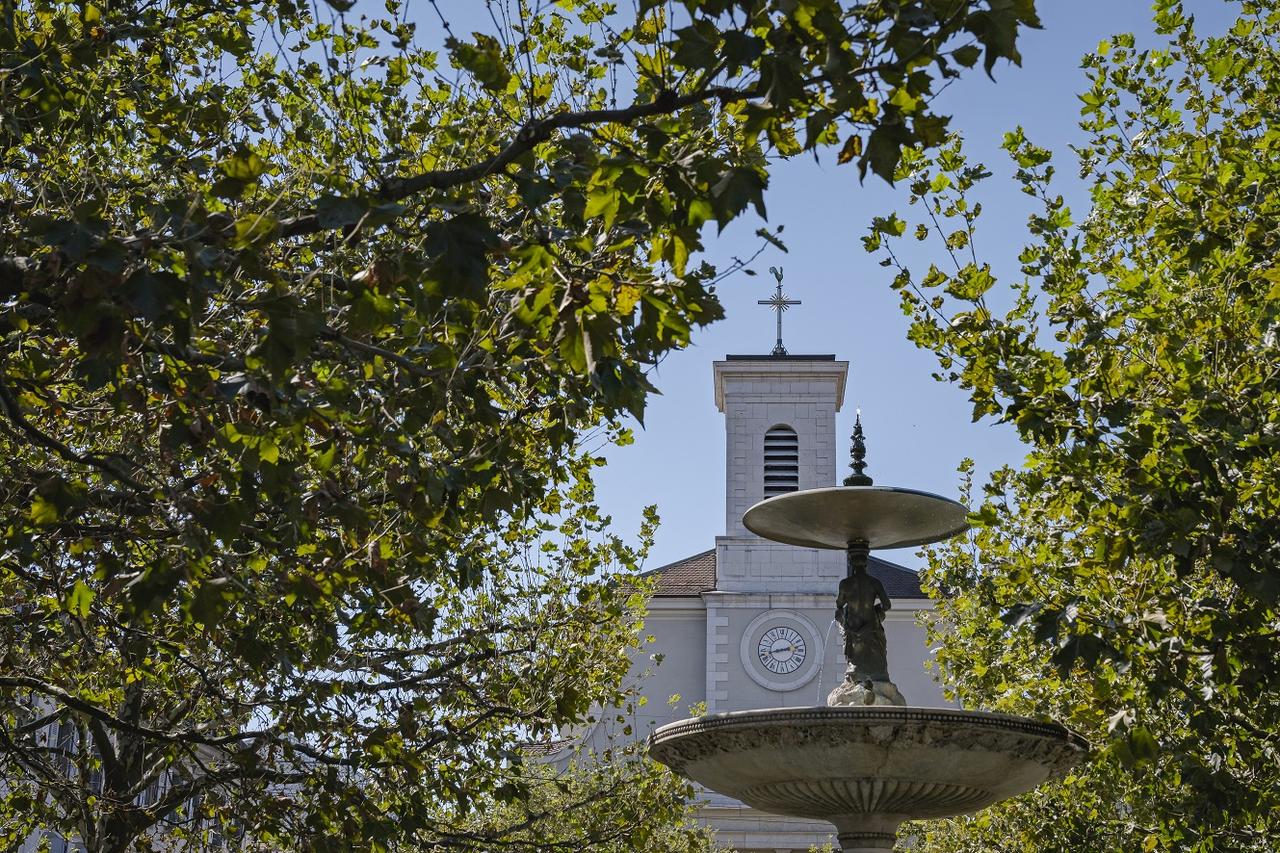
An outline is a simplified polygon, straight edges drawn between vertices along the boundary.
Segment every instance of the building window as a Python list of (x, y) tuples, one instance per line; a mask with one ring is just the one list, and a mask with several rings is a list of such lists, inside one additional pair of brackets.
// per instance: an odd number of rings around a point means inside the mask
[(771, 428), (766, 432), (764, 440), (764, 497), (768, 498), (781, 494), (798, 490), (799, 484), (799, 460), (798, 437), (794, 429), (785, 425), (779, 425)]

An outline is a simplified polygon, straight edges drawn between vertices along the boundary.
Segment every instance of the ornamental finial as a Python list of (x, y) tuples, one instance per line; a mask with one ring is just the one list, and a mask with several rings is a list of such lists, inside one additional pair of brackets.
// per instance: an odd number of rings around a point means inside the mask
[(851, 442), (851, 467), (853, 472), (843, 480), (845, 486), (873, 486), (873, 480), (863, 472), (867, 466), (865, 460), (866, 452), (865, 439), (861, 423), (859, 409), (856, 414), (855, 425)]

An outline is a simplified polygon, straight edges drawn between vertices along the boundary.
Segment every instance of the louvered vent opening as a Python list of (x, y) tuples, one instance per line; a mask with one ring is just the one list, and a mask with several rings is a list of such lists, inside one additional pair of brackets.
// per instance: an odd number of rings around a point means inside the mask
[(766, 498), (798, 490), (799, 457), (797, 433), (788, 426), (775, 426), (766, 433), (764, 441), (764, 494)]

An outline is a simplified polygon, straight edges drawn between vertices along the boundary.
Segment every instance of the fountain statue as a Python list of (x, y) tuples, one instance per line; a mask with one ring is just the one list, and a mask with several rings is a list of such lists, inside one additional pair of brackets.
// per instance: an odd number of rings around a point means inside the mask
[(859, 416), (852, 439), (852, 472), (841, 487), (804, 490), (771, 497), (746, 510), (744, 526), (763, 538), (803, 547), (845, 550), (848, 576), (840, 582), (835, 603), (836, 617), (844, 632), (845, 678), (828, 696), (826, 706), (781, 708), (711, 714), (662, 726), (650, 736), (649, 755), (695, 782), (766, 812), (830, 821), (845, 853), (881, 853), (894, 847), (898, 828), (905, 820), (963, 815), (1029, 790), (1075, 765), (1088, 752), (1085, 740), (1057, 724), (990, 712), (911, 707), (889, 677), (883, 617), (891, 605), (882, 585), (866, 570), (870, 550), (920, 546), (950, 538), (967, 530), (967, 509), (956, 501), (919, 491), (875, 486), (865, 472), (865, 442)]

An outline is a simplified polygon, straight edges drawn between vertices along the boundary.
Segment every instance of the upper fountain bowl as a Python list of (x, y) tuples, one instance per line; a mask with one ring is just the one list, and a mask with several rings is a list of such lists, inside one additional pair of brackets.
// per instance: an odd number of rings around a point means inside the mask
[(743, 522), (747, 529), (766, 539), (802, 547), (843, 550), (852, 542), (863, 540), (873, 549), (888, 549), (920, 546), (944, 540), (964, 532), (967, 528), (967, 508), (958, 502), (935, 494), (902, 488), (873, 486), (846, 486), (797, 491), (765, 499), (745, 511)]

